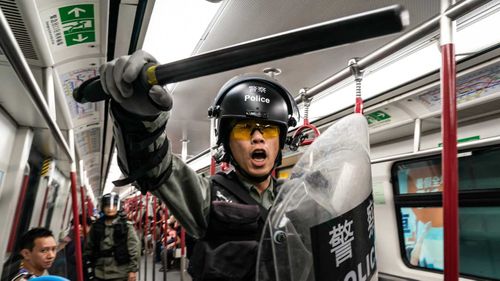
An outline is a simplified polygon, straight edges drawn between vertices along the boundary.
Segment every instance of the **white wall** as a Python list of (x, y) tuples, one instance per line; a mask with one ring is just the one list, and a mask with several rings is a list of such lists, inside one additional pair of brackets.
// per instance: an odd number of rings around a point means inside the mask
[(2, 214), (2, 218), (0, 221), (0, 248), (0, 267), (2, 266), (7, 256), (6, 250), (10, 234), (12, 224), (17, 206), (19, 193), (20, 194), (24, 171), (26, 166), (33, 138), (33, 133), (31, 129), (25, 127), (17, 128), (15, 124), (2, 112), (0, 114), (0, 146), (0, 155), (4, 155), (0, 159), (0, 168), (4, 173), (0, 188), (0, 214)]

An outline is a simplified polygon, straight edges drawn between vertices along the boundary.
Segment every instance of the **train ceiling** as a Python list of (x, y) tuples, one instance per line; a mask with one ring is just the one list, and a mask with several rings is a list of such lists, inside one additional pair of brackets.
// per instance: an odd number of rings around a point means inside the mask
[[(41, 88), (46, 89), (48, 68), (55, 82), (54, 95), (46, 97), (59, 126), (64, 130), (73, 129), (79, 159), (83, 160), (85, 172), (96, 195), (102, 191), (103, 177), (110, 163), (111, 132), (103, 104), (76, 104), (71, 97), (71, 91), (83, 81), (96, 75), (98, 66), (104, 62), (110, 54), (116, 56), (128, 54), (131, 43), (141, 47), (154, 4), (153, 0), (144, 1), (58, 0), (0, 0), (0, 7), (7, 18)], [(172, 116), (168, 124), (169, 135), (174, 153), (181, 155), (181, 140), (188, 140), (187, 151), (189, 158), (209, 148), (209, 123), (207, 111), (220, 87), (232, 76), (247, 72), (259, 72), (268, 67), (280, 68), (282, 73), (276, 78), (296, 96), (301, 88), (313, 86), (346, 67), (349, 60), (354, 57), (363, 57), (398, 37), (401, 33), (302, 55), (255, 65), (178, 83), (173, 92), (175, 100)], [(217, 18), (201, 40), (196, 54), (289, 30), (395, 4), (402, 4), (410, 13), (410, 24), (407, 31), (437, 15), (439, 11), (439, 1), (429, 0), (414, 1), (410, 0), (399, 1), (379, 0), (366, 1), (340, 0), (336, 1), (326, 0), (258, 0), (248, 1), (226, 0), (221, 2)], [(36, 132), (35, 145), (45, 155), (64, 160), (63, 153), (58, 149), (47, 130), (47, 126), (34, 108), (21, 82), (17, 79), (4, 55), (0, 52), (0, 72), (3, 92), (18, 93), (16, 100), (0, 94), (0, 105), (19, 125), (37, 128)], [(175, 38), (164, 38), (165, 51), (168, 52), (169, 44), (175, 44)], [(142, 25), (135, 24), (133, 19), (142, 20)], [(181, 21), (177, 28), (182, 28)]]

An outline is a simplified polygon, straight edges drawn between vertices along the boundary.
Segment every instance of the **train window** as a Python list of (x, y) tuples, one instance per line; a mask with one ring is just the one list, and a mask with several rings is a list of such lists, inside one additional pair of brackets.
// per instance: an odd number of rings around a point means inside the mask
[(425, 193), (442, 191), (441, 164), (433, 159), (411, 163), (403, 164), (397, 166), (398, 192), (400, 194)]
[[(496, 167), (500, 161), (500, 147), (491, 147), (460, 153), (459, 164), (459, 225), (460, 271), (461, 275), (500, 280), (500, 259), (494, 255), (500, 251), (500, 178)], [(441, 168), (440, 155), (427, 158), (396, 162), (392, 168), (392, 176), (401, 247), (402, 258), (408, 266), (433, 271), (442, 271), (444, 263), (443, 258), (443, 221)]]
[(459, 163), (459, 189), (489, 189), (500, 188), (500, 173), (498, 173), (498, 165), (500, 162), (500, 149), (496, 148), (497, 149), (486, 150), (484, 151), (480, 150), (473, 153), (471, 157), (461, 157)]
[[(500, 279), (500, 261), (496, 256), (500, 248), (500, 226), (498, 222), (500, 215), (500, 207), (463, 208), (459, 208), (460, 234), (459, 244), (460, 252), (460, 270), (462, 274), (484, 277), (490, 279)], [(409, 264), (413, 266), (423, 267), (428, 269), (443, 270), (443, 213), (442, 208), (426, 207), (428, 208), (400, 208), (404, 240), (405, 257)]]
[[(491, 148), (493, 149), (479, 150), (465, 153), (461, 153), (459, 160), (459, 190), (465, 190), (500, 189), (500, 175), (497, 171), (497, 166), (500, 161), (500, 148)], [(441, 192), (443, 187), (441, 173), (441, 158), (430, 158), (432, 159), (420, 160), (411, 162), (399, 163), (396, 165), (396, 169), (398, 185), (397, 194), (427, 193), (432, 192)]]

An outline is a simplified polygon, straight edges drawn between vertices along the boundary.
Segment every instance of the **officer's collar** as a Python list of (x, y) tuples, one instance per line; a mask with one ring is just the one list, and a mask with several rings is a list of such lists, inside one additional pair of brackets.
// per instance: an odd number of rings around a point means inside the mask
[[(258, 193), (258, 190), (254, 184), (253, 184), (244, 177), (239, 175), (237, 174), (239, 173), (234, 172), (236, 176), (238, 179), (247, 190), (251, 192), (252, 188), (256, 190)], [(271, 177), (270, 182), (268, 186), (264, 191), (264, 192), (268, 192), (269, 191), (273, 193), (274, 191), (274, 180), (272, 176)]]

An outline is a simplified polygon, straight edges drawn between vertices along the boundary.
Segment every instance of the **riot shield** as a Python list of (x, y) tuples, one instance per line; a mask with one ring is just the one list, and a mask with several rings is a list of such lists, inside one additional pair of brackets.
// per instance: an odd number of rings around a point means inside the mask
[(375, 254), (373, 203), (371, 192), (371, 167), (369, 153), (368, 128), (366, 119), (360, 114), (353, 114), (338, 121), (325, 131), (304, 153), (292, 170), (290, 179), (283, 184), (268, 217), (259, 246), (257, 265), (257, 280), (296, 281), (312, 281), (334, 280), (367, 281), (377, 279), (377, 272)]

